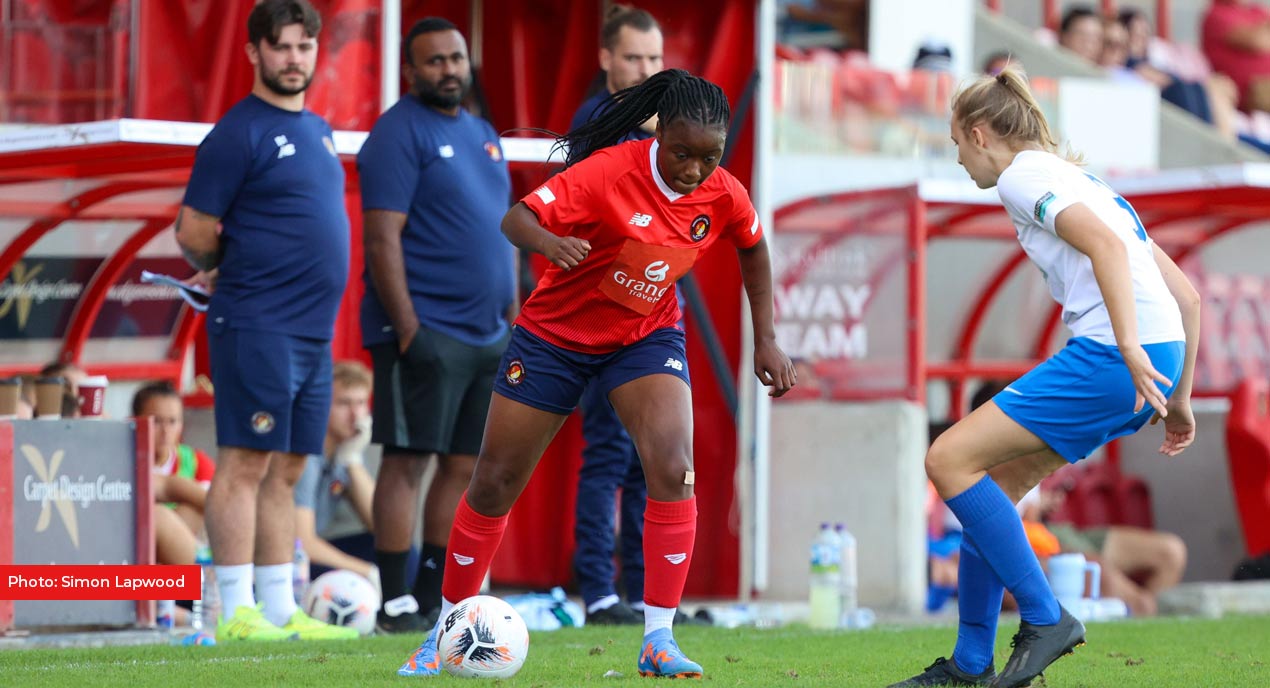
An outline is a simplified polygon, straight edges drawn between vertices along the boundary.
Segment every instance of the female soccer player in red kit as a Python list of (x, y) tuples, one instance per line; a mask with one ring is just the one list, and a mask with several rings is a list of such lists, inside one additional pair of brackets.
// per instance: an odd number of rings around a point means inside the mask
[[(645, 517), (646, 631), (637, 666), (642, 675), (701, 678), (703, 669), (681, 652), (670, 630), (691, 562), (696, 526), (692, 448), (692, 407), (683, 331), (675, 326), (680, 316), (673, 285), (715, 240), (727, 240), (736, 247), (753, 320), (755, 374), (777, 397), (795, 384), (794, 365), (775, 343), (770, 257), (757, 215), (742, 184), (719, 166), (731, 111), (720, 87), (680, 70), (668, 70), (619, 93), (600, 115), (560, 139), (567, 148), (566, 169), (516, 204), (503, 219), (502, 230), (514, 245), (543, 254), (552, 263), (520, 313), (496, 383), (476, 470), (456, 513), (443, 580), (443, 604), (438, 626), (398, 672), (403, 675), (438, 674), (436, 635), (456, 602), (477, 594), (502, 537), (509, 513), (544, 451), (576, 405), (584, 387), (593, 377), (601, 386), (635, 443), (646, 473), (649, 495)], [(654, 139), (612, 145), (655, 114), (660, 118)]]

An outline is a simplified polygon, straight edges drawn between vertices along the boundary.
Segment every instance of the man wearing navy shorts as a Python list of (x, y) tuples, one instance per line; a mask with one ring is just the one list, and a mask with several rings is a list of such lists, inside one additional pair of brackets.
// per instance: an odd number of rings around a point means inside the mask
[[(460, 107), (473, 82), (466, 43), (451, 21), (429, 17), (415, 24), (404, 39), (404, 72), (412, 89), (378, 119), (358, 156), (365, 227), (366, 292), (361, 311), (363, 344), (372, 352), (375, 381), (372, 440), (385, 448), (373, 501), (376, 562), (380, 571), (384, 603), (376, 624), (381, 632), (418, 632), (429, 627), (439, 601), (449, 533), (457, 504), (471, 477), (480, 445), (494, 380), (515, 308), (516, 252), (500, 231), (500, 222), (510, 203), (510, 179), (497, 134), (490, 124)], [(437, 468), (424, 502), (422, 550), (417, 571), (406, 570), (422, 474), (431, 455), (438, 456)]]
[(321, 18), (306, 0), (263, 0), (249, 14), (247, 55), (256, 71), (252, 92), (227, 112), (200, 145), (176, 225), (176, 238), (189, 262), (202, 272), (194, 280), (214, 287), (207, 316), (219, 459), (206, 504), (207, 526), (223, 610), (216, 632), (219, 641), (356, 638), (356, 630), (319, 623), (295, 607), (292, 585), (295, 528), (293, 490), (309, 454), (321, 454), (331, 396), (331, 335), (349, 269), (349, 227), (344, 205), (344, 173), (334, 147), (331, 128), (322, 118), (304, 108), (304, 93), (314, 73)]

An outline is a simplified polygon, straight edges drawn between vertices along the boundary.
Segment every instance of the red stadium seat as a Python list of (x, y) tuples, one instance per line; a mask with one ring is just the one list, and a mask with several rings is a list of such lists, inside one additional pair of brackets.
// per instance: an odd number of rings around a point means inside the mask
[(1240, 383), (1232, 394), (1230, 410), (1227, 417), (1226, 434), (1227, 451), (1231, 480), (1248, 555), (1255, 556), (1270, 552), (1270, 384), (1264, 379), (1247, 379)]

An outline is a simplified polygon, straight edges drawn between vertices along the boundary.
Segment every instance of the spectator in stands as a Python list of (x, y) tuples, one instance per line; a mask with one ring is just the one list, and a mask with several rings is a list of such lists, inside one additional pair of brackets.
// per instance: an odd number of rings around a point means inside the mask
[(1125, 602), (1133, 616), (1154, 616), (1158, 611), (1158, 594), (1180, 583), (1186, 566), (1187, 550), (1185, 543), (1175, 534), (1128, 526), (1117, 525), (1101, 527), (1078, 528), (1071, 524), (1052, 522), (1049, 517), (1061, 507), (1066, 494), (1043, 483), (1025, 496), (1018, 504), (1018, 510), (1025, 521), (1044, 524), (1057, 540), (1062, 552), (1084, 554), (1086, 558), (1100, 563), (1102, 569), (1100, 593), (1104, 597), (1118, 598)]
[[(499, 228), (511, 198), (509, 170), (494, 127), (460, 107), (473, 81), (466, 40), (449, 20), (431, 16), (413, 25), (403, 42), (404, 70), (411, 90), (377, 120), (359, 154), (366, 261), (366, 292), (361, 311), (362, 338), (374, 362), (373, 438), (385, 448), (373, 498), (376, 563), (380, 571), (384, 603), (376, 624), (382, 632), (424, 632), (433, 622), (419, 613), (434, 614), (441, 599), (442, 576), (454, 512), (471, 478), (500, 361), (518, 305), (516, 293), (517, 253)], [(438, 466), (424, 501), (422, 553), (418, 569), (407, 569), (412, 534), (420, 518), (415, 509), (424, 470), (435, 455)]]
[(327, 121), (305, 108), (305, 93), (315, 72), (321, 17), (307, 0), (262, 0), (248, 14), (246, 55), (254, 69), (252, 90), (220, 119), (200, 144), (175, 226), (176, 239), (189, 263), (200, 271), (194, 282), (207, 286), (213, 282), (207, 321), (219, 457), (207, 501), (207, 525), (223, 612), (216, 631), (218, 641), (357, 638), (357, 630), (315, 621), (297, 607), (292, 589), (295, 532), (294, 484), (304, 470), (306, 455), (322, 452), (331, 392), (331, 338), (348, 277), (350, 230), (346, 211), (344, 175)]
[(998, 74), (1008, 66), (1013, 66), (1018, 69), (1023, 69), (1022, 62), (1008, 51), (996, 51), (988, 56), (983, 63), (982, 74), (993, 75)]
[(1245, 0), (1214, 0), (1203, 20), (1201, 42), (1202, 49), (1215, 70), (1230, 77), (1235, 83), (1239, 91), (1241, 109), (1250, 110), (1270, 111), (1270, 8)]
[(62, 377), (64, 385), (61, 414), (62, 418), (75, 418), (79, 416), (78, 387), (81, 381), (87, 376), (86, 372), (75, 363), (55, 360), (45, 365), (39, 373), (39, 377)]
[(1152, 30), (1150, 23), (1142, 12), (1134, 8), (1126, 8), (1120, 12), (1116, 20), (1107, 22), (1102, 63), (1109, 70), (1129, 69), (1142, 80), (1159, 88), (1163, 99), (1185, 110), (1207, 123), (1212, 124), (1223, 137), (1232, 142), (1236, 137), (1235, 109), (1238, 91), (1230, 78), (1214, 73), (1206, 82), (1190, 81), (1151, 64), (1148, 53)]
[(927, 41), (920, 45), (913, 61), (912, 69), (935, 73), (952, 73), (952, 53), (950, 48), (945, 44)]
[(1103, 48), (1103, 22), (1099, 15), (1089, 6), (1077, 5), (1068, 9), (1061, 20), (1059, 36), (1059, 45), (1082, 58), (1092, 65), (1098, 64)]
[(132, 404), (132, 413), (135, 418), (151, 417), (153, 421), (154, 467), (156, 493), (158, 502), (176, 513), (195, 536), (202, 536), (206, 494), (215, 471), (215, 463), (203, 452), (181, 443), (184, 421), (183, 403), (177, 390), (167, 380), (145, 384), (135, 393)]
[[(379, 571), (373, 562), (374, 550), (372, 502), (375, 481), (365, 467), (365, 453), (370, 443), (371, 421), (369, 404), (372, 388), (372, 373), (358, 361), (341, 361), (334, 364), (332, 389), (333, 395), (323, 454), (309, 456), (303, 474), (297, 483), (295, 496), (297, 535), (311, 560), (311, 575), (316, 576), (329, 569), (345, 569), (358, 573), (379, 586)], [(349, 506), (364, 529), (359, 533), (338, 537), (330, 530), (335, 512), (342, 505)], [(408, 571), (418, 566), (418, 550), (411, 547)]]
[(868, 52), (869, 0), (778, 0), (778, 40), (785, 44), (800, 47), (820, 47)]

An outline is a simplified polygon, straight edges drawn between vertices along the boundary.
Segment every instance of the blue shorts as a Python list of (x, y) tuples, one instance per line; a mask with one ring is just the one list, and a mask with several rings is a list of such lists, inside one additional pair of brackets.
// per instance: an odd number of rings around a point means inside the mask
[(630, 381), (653, 374), (671, 374), (690, 386), (684, 331), (674, 328), (657, 329), (643, 339), (613, 352), (602, 354), (587, 354), (564, 349), (539, 338), (522, 327), (515, 327), (500, 366), (500, 373), (495, 379), (495, 392), (510, 399), (550, 413), (568, 415), (575, 409), (585, 387), (593, 379), (604, 398), (614, 389)]
[[(1062, 350), (1008, 386), (993, 398), (997, 406), (1008, 416), (1044, 441), (1048, 446), (1071, 463), (1079, 461), (1110, 440), (1137, 432), (1151, 417), (1154, 409), (1147, 403), (1139, 413), (1133, 413), (1136, 390), (1118, 348), (1081, 337), (1070, 339)], [(1143, 346), (1156, 370), (1176, 383), (1184, 365), (1185, 342), (1166, 342)], [(1166, 396), (1172, 395), (1173, 387), (1156, 382)]]
[(322, 455), (331, 399), (332, 364), (330, 342), (262, 331), (231, 328), (208, 321), (210, 363), (214, 392), (215, 420), (218, 446), (259, 450)]

